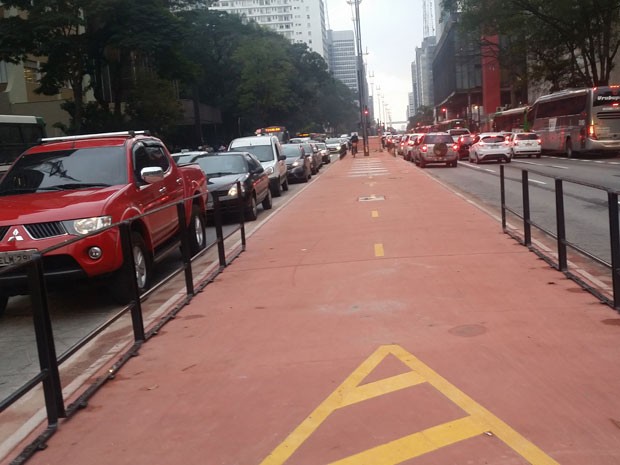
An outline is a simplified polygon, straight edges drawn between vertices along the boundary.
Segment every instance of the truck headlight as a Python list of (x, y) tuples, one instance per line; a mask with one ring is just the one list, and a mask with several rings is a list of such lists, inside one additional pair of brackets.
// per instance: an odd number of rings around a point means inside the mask
[(112, 220), (111, 216), (104, 216), (102, 217), (98, 217), (86, 218), (69, 221), (64, 221), (63, 224), (68, 231), (80, 235), (86, 235), (108, 227), (112, 224)]

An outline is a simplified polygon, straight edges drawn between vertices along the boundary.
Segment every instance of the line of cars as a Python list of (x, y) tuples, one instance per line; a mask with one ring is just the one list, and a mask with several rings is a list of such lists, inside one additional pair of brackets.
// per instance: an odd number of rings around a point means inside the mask
[(464, 128), (451, 129), (446, 132), (437, 132), (418, 134), (407, 134), (402, 136), (397, 151), (402, 154), (404, 159), (410, 161), (423, 168), (430, 164), (442, 164), (456, 168), (458, 160), (466, 159), (471, 163), (479, 163), (492, 161), (510, 163), (513, 158), (524, 156), (541, 158), (541, 141), (537, 134), (532, 132), (485, 132), (478, 134), (472, 134)]
[(214, 209), (214, 196), (218, 198), (219, 204), (225, 214), (239, 212), (239, 196), (242, 200), (244, 220), (255, 221), (258, 216), (258, 205), (262, 206), (263, 210), (272, 209), (272, 198), (281, 196), (284, 191), (289, 191), (289, 182), (308, 182), (312, 176), (318, 174), (322, 165), (331, 162), (330, 152), (325, 143), (304, 138), (295, 138), (282, 145), (276, 136), (268, 135), (262, 135), (237, 138), (231, 141), (226, 151), (212, 152), (180, 152), (171, 155), (179, 165), (197, 163), (206, 175), (210, 198), (206, 208), (208, 217), (212, 216)]

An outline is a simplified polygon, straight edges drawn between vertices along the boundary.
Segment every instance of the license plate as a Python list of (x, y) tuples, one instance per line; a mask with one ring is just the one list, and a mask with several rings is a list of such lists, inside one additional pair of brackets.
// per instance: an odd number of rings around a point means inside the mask
[(0, 252), (0, 267), (3, 267), (25, 262), (31, 259), (33, 255), (38, 250), (34, 249), (28, 249), (26, 250), (15, 251), (5, 252)]

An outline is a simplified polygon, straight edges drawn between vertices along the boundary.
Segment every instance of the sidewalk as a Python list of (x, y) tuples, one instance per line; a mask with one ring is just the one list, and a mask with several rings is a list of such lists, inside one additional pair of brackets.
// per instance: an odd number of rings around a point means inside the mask
[(248, 249), (152, 340), (74, 418), (62, 423), (46, 449), (35, 454), (28, 465), (191, 464), (220, 465), (389, 465), (515, 464), (612, 465), (620, 463), (620, 317), (502, 232), (498, 222), (433, 179), (427, 172), (372, 146), (370, 156), (347, 157), (331, 165), (248, 239)]

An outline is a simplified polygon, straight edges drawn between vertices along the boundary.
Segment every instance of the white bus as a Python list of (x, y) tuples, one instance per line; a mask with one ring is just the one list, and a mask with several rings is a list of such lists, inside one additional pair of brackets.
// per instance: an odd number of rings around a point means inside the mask
[(0, 172), (6, 171), (15, 159), (28, 148), (39, 143), (40, 139), (46, 137), (45, 124), (42, 118), (33, 116), (9, 115), (0, 115)]
[(577, 155), (598, 154), (613, 154), (620, 153), (620, 86), (606, 86), (593, 88), (573, 89), (557, 92), (538, 98), (532, 106), (532, 130), (538, 134), (541, 140), (543, 152), (564, 153), (570, 158)]

